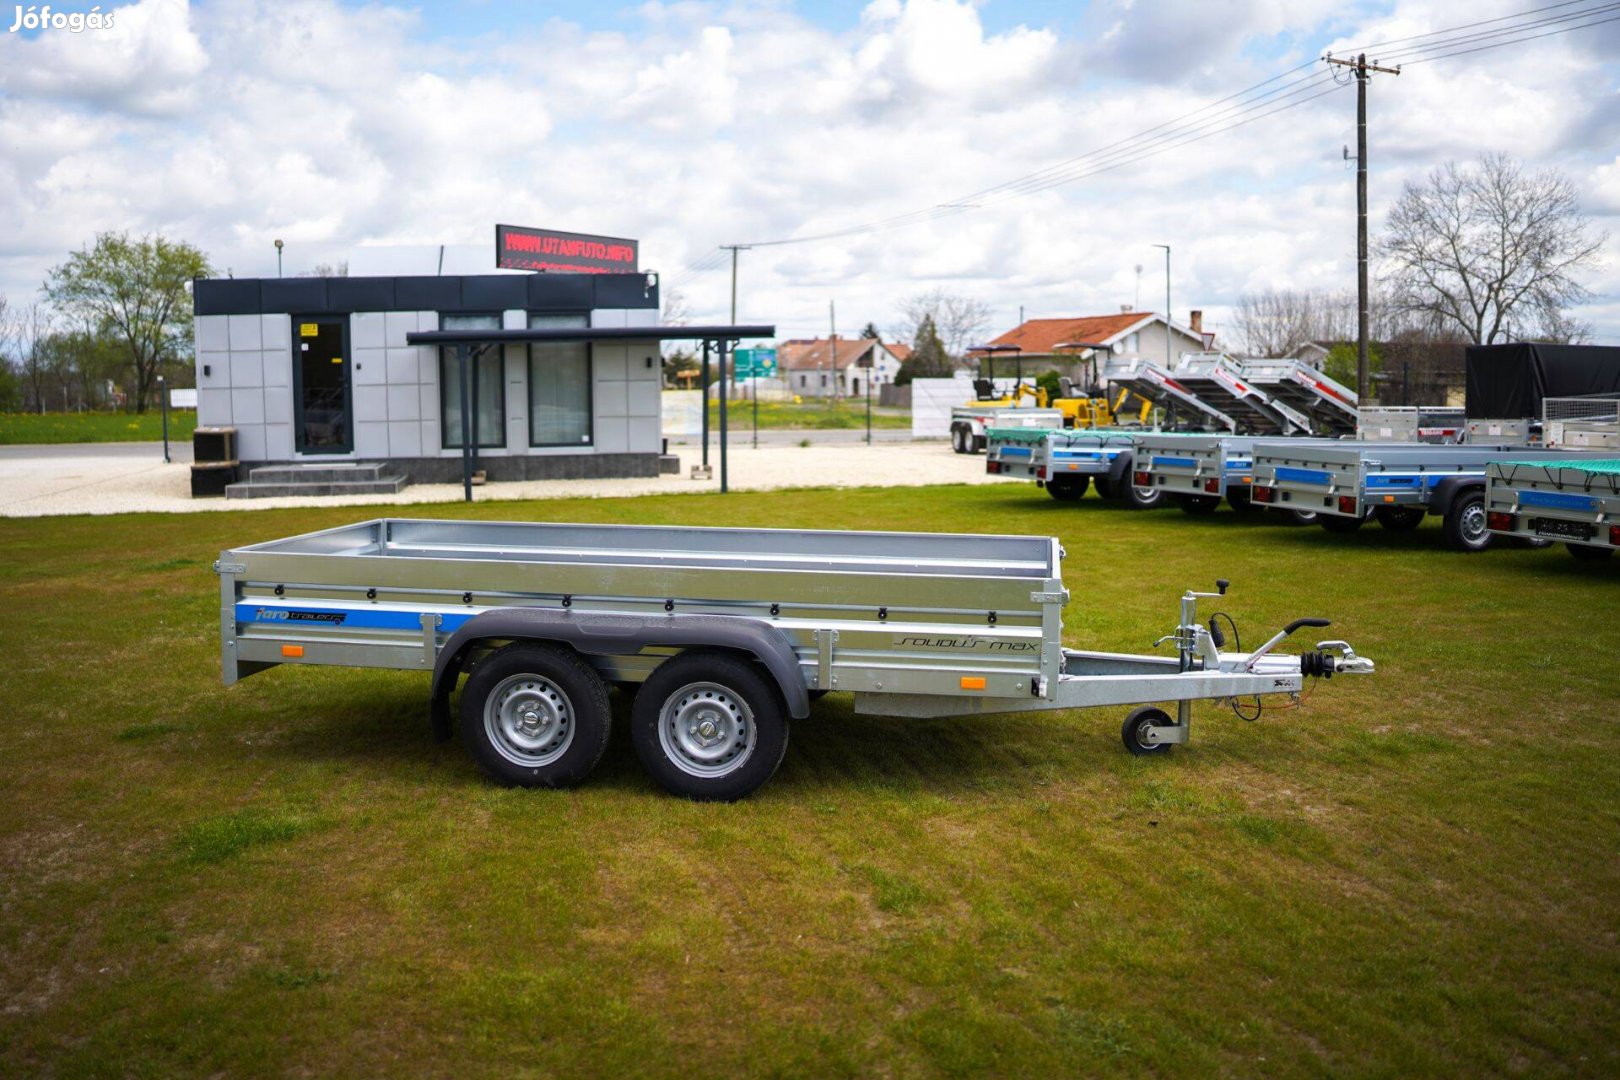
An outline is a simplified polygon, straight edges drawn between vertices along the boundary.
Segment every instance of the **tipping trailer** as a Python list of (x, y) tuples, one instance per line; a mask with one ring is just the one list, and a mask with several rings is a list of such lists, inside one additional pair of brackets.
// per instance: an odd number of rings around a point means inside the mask
[(1491, 462), (1510, 459), (1549, 460), (1571, 456), (1569, 452), (1519, 446), (1470, 444), (1456, 446), (1407, 443), (1337, 443), (1315, 447), (1281, 446), (1256, 449), (1252, 500), (1275, 509), (1309, 509), (1317, 511), (1319, 524), (1331, 532), (1353, 532), (1369, 517), (1376, 517), (1383, 526), (1394, 531), (1412, 531), (1429, 513), (1443, 518), (1446, 543), (1459, 551), (1482, 551), (1492, 543), (1484, 508), (1487, 465)]
[(480, 768), (501, 783), (561, 787), (582, 782), (598, 762), (609, 738), (608, 686), (633, 690), (630, 739), (647, 770), (669, 791), (696, 799), (745, 797), (772, 776), (786, 751), (789, 721), (808, 718), (812, 697), (830, 691), (853, 692), (858, 714), (933, 717), (1176, 702), (1176, 718), (1158, 707), (1137, 708), (1127, 716), (1121, 738), (1133, 753), (1158, 753), (1189, 738), (1191, 701), (1299, 693), (1306, 678), (1374, 669), (1342, 640), (1323, 641), (1299, 656), (1274, 651), (1293, 631), (1329, 625), (1324, 619), (1296, 619), (1252, 652), (1225, 652), (1223, 634), (1198, 623), (1197, 602), (1218, 593), (1185, 592), (1176, 628), (1157, 643), (1174, 643), (1174, 657), (1071, 650), (1062, 644), (1061, 547), (1049, 537), (381, 519), (223, 551), (214, 567), (219, 577), (222, 678), (227, 685), (281, 664), (410, 669), (430, 674), (430, 715), (435, 735), (447, 739), (455, 727)]
[(1221, 353), (1185, 354), (1173, 373), (1176, 380), (1192, 394), (1211, 404), (1236, 421), (1235, 430), (1250, 433), (1285, 435), (1295, 434), (1308, 435), (1311, 430), (1310, 419), (1298, 410), (1270, 396), (1247, 378), (1238, 365)]
[(1356, 392), (1302, 361), (1295, 359), (1246, 359), (1241, 362), (1241, 374), (1279, 403), (1292, 407), (1308, 417), (1312, 431), (1328, 435), (1351, 435), (1356, 432), (1358, 420), (1358, 396)]
[(1141, 398), (1151, 402), (1162, 410), (1168, 425), (1189, 424), (1205, 429), (1235, 431), (1239, 428), (1237, 420), (1196, 395), (1166, 370), (1149, 360), (1139, 357), (1110, 359), (1104, 367), (1104, 378), (1108, 383), (1122, 387)]
[(1063, 427), (1063, 414), (1056, 408), (1005, 406), (981, 403), (952, 407), (950, 430), (953, 450), (958, 453), (969, 454), (985, 450), (988, 442), (987, 433), (990, 428), (1058, 429)]
[(1611, 456), (1591, 459), (1573, 459), (1555, 455), (1543, 461), (1517, 457), (1488, 463), (1485, 507), (1487, 526), (1493, 534), (1531, 540), (1564, 542), (1571, 555), (1584, 561), (1608, 559), (1620, 545), (1620, 459)]
[[(1247, 511), (1254, 508), (1249, 494), (1253, 480), (1253, 459), (1256, 446), (1290, 445), (1308, 447), (1321, 445), (1325, 440), (1227, 435), (1186, 435), (1174, 437), (1144, 434), (1134, 439), (1138, 482), (1145, 478), (1157, 490), (1180, 505), (1185, 512), (1196, 515), (1215, 511), (1223, 495), (1234, 510)], [(1300, 524), (1314, 522), (1317, 514), (1309, 510), (1292, 510), (1293, 519)]]

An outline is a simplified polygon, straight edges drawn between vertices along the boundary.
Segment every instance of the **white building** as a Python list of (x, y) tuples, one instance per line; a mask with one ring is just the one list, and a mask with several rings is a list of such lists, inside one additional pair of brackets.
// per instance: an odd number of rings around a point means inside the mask
[(832, 338), (828, 339), (789, 339), (778, 344), (778, 365), (788, 393), (801, 397), (865, 397), (869, 384), (875, 399), (879, 387), (893, 382), (902, 361), (895, 351), (904, 347), (886, 345), (881, 341), (865, 338)]
[[(415, 481), (447, 481), (460, 476), (463, 438), (456, 350), (408, 344), (407, 334), (431, 330), (561, 328), (649, 328), (657, 326), (659, 301), (656, 275), (546, 273), (501, 275), (197, 280), (193, 288), (199, 425), (237, 428), (237, 455), (243, 463), (354, 461), (395, 463)], [(659, 341), (650, 329), (648, 339), (532, 343), (495, 345), (473, 365), (472, 422), (479, 464), (492, 480), (563, 477), (657, 475), (661, 445)]]

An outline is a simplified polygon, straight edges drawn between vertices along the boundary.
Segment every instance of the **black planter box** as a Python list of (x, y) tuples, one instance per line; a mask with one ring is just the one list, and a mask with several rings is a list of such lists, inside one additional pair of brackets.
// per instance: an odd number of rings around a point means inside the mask
[(224, 497), (225, 487), (238, 481), (239, 462), (232, 460), (221, 462), (203, 462), (193, 464), (191, 468), (191, 493), (193, 497)]
[(193, 432), (193, 460), (200, 463), (234, 463), (237, 459), (235, 443), (237, 431), (234, 427), (198, 427)]

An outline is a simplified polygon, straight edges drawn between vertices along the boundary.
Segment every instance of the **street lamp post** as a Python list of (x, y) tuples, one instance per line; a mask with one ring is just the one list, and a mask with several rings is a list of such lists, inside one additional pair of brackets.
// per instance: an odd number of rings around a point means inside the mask
[(274, 244), (277, 254), (278, 279), (282, 277), (282, 253), (284, 245), (283, 241), (279, 238), (274, 240)]
[(1166, 370), (1172, 369), (1171, 316), (1171, 247), (1167, 244), (1153, 244), (1153, 247), (1162, 248), (1165, 252), (1166, 297), (1165, 326), (1166, 344)]

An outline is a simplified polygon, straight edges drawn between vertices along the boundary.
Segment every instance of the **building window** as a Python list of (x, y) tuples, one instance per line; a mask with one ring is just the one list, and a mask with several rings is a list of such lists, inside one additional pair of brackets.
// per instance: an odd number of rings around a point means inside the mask
[[(560, 342), (556, 343), (530, 343), (528, 364), (530, 446), (590, 446), (593, 437), (591, 388), (592, 378), (590, 347), (586, 342)], [(589, 327), (589, 316), (582, 314), (531, 314), (528, 321), (531, 329), (571, 329)]]
[[(477, 358), (470, 373), (472, 385), (472, 411), (478, 448), (498, 448), (506, 446), (504, 417), (505, 409), (504, 347), (496, 344)], [(441, 347), (439, 361), (442, 447), (446, 449), (460, 449), (464, 446), (462, 425), (460, 364), (457, 347)], [(477, 314), (441, 314), (440, 327), (445, 330), (501, 329), (501, 316), (497, 313)]]

